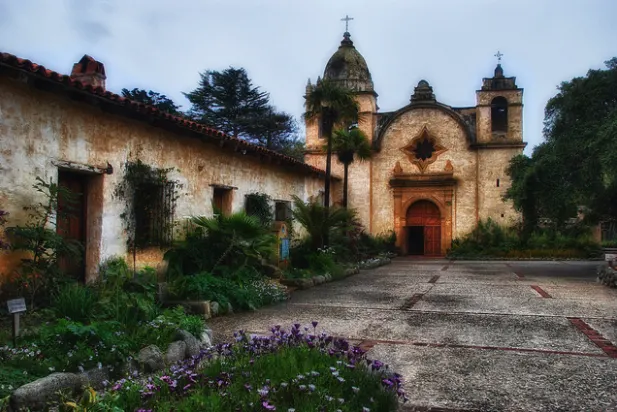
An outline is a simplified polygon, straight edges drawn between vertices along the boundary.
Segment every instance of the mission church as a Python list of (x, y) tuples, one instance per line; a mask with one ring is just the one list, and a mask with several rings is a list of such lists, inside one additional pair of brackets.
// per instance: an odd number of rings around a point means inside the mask
[[(395, 231), (398, 246), (404, 254), (435, 256), (445, 255), (453, 240), (470, 232), (480, 220), (490, 219), (501, 224), (508, 224), (519, 217), (512, 204), (501, 199), (512, 182), (506, 172), (510, 159), (525, 149), (522, 132), (523, 89), (516, 86), (515, 77), (506, 77), (499, 62), (493, 76), (482, 80), (482, 86), (476, 93), (475, 107), (452, 107), (438, 101), (432, 88), (426, 80), (421, 80), (413, 90), (409, 104), (393, 112), (379, 112), (376, 92), (367, 63), (355, 47), (347, 30), (338, 48), (326, 65), (323, 78), (355, 90), (360, 109), (358, 126), (367, 136), (373, 148), (372, 159), (352, 163), (349, 170), (349, 207), (355, 209), (363, 224), (374, 234)], [(306, 163), (321, 169), (325, 168), (324, 136), (320, 134), (319, 119), (306, 122)], [(342, 177), (343, 165), (333, 159), (331, 172)], [(305, 92), (310, 93), (312, 86), (310, 80)]]

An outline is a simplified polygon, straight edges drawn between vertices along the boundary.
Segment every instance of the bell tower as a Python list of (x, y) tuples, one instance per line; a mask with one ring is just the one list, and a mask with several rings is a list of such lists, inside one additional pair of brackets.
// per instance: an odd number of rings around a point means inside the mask
[(497, 52), (498, 63), (494, 71), (494, 77), (484, 78), (481, 89), (476, 91), (477, 133), (477, 143), (484, 144), (522, 143), (523, 139), (522, 129), (523, 89), (516, 86), (516, 77), (505, 77), (501, 62), (502, 53)]
[[(355, 47), (350, 33), (346, 31), (338, 49), (331, 57), (325, 67), (323, 78), (343, 87), (349, 88), (354, 91), (359, 105), (359, 113), (358, 126), (368, 137), (372, 142), (375, 126), (374, 113), (378, 110), (377, 101), (377, 94), (374, 90), (374, 86), (370, 72), (364, 58)], [(308, 150), (319, 150), (325, 145), (325, 140), (321, 134), (317, 118), (306, 122), (306, 145)], [(314, 86), (309, 79), (306, 89), (306, 94), (310, 93)], [(321, 82), (321, 77), (317, 78), (316, 86)]]

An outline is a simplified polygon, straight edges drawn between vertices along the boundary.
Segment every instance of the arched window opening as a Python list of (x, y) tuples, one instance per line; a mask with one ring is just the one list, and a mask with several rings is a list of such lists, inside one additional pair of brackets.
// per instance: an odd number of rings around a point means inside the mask
[(507, 132), (508, 126), (508, 104), (507, 100), (503, 97), (500, 96), (493, 99), (491, 103), (491, 118), (492, 132)]

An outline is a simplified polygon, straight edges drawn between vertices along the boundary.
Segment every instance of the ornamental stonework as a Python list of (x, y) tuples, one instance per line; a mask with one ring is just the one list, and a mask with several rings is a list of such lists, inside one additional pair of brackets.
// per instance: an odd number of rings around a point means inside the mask
[(409, 144), (399, 149), (406, 155), (410, 162), (416, 166), (420, 171), (420, 172), (424, 174), (429, 165), (435, 162), (439, 156), (447, 150), (446, 148), (438, 143), (435, 138), (430, 135), (426, 127), (424, 127), (419, 135), (412, 140)]

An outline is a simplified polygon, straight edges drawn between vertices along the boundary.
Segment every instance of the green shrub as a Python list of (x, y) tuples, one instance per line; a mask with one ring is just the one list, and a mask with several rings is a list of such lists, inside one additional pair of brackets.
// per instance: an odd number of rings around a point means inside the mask
[(54, 296), (52, 300), (52, 309), (57, 317), (70, 319), (75, 321), (84, 322), (88, 322), (94, 318), (96, 312), (99, 297), (97, 291), (93, 288), (76, 283), (68, 283), (60, 288), (60, 289)]
[(283, 277), (286, 279), (299, 279), (310, 278), (314, 276), (314, 275), (310, 270), (306, 269), (300, 269), (295, 267), (291, 267), (283, 271)]
[(218, 302), (223, 308), (230, 304), (236, 309), (245, 310), (251, 310), (286, 299), (286, 294), (283, 288), (266, 279), (250, 267), (246, 267), (224, 278), (206, 272), (191, 276), (180, 276), (170, 283), (168, 288), (171, 299), (188, 300), (205, 300)]
[(562, 232), (557, 232), (546, 229), (538, 229), (523, 240), (514, 228), (505, 228), (490, 220), (480, 221), (476, 228), (468, 235), (462, 239), (453, 240), (451, 251), (447, 254), (451, 257), (479, 257), (536, 258), (591, 258), (599, 256), (601, 252), (599, 246), (592, 238), (589, 229), (581, 226), (574, 226)]
[(206, 272), (223, 275), (245, 266), (260, 267), (262, 260), (268, 260), (272, 258), (275, 252), (276, 238), (268, 229), (262, 226), (258, 218), (241, 212), (228, 215), (220, 214), (210, 218), (202, 217), (193, 217), (187, 226), (185, 239), (167, 251), (164, 257), (169, 264), (168, 276), (171, 280), (174, 276), (189, 275)]
[(605, 240), (601, 242), (601, 246), (605, 248), (617, 248), (617, 239), (613, 239), (615, 240)]

